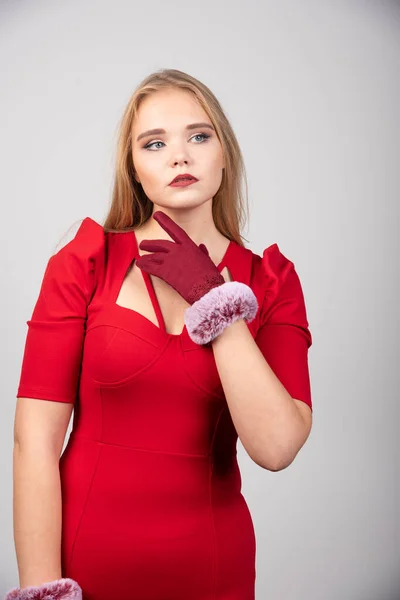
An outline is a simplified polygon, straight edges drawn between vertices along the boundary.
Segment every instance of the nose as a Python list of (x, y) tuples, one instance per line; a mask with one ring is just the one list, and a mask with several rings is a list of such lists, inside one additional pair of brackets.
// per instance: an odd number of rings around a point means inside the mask
[(176, 152), (174, 155), (173, 160), (173, 164), (174, 166), (188, 164), (188, 157), (186, 153), (184, 152)]
[(173, 166), (182, 165), (187, 165), (190, 160), (189, 153), (187, 147), (183, 144), (178, 144), (171, 150), (171, 158)]

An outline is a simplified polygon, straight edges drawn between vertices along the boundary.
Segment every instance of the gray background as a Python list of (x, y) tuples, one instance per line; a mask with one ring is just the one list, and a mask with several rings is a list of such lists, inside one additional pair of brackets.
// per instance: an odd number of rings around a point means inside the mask
[(1, 237), (1, 347), (2, 383), (0, 526), (0, 594), (18, 583), (12, 528), (12, 457), (15, 398), (28, 320), (37, 297), (46, 262), (58, 244), (71, 238), (77, 227), (64, 236), (69, 227), (86, 216), (103, 220), (110, 197), (117, 123), (134, 88), (145, 75), (160, 67), (179, 68), (199, 78), (215, 92), (232, 123), (244, 153), (249, 183), (251, 224), (244, 233), (252, 250), (258, 253), (276, 241), (282, 252), (294, 262), (302, 282), (313, 339), (310, 355), (314, 418), (312, 434), (290, 467), (274, 474), (253, 464), (238, 441), (244, 493), (252, 514), (257, 536), (257, 600), (395, 600), (400, 598), (399, 455), (399, 376), (398, 257), (400, 122), (400, 4), (395, 2), (274, 1), (133, 2), (129, 0), (49, 2), (0, 2), (0, 135), (2, 232)]

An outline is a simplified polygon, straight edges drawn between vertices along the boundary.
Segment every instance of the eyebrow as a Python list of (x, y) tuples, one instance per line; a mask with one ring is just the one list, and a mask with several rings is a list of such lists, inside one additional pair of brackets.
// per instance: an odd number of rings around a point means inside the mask
[[(142, 133), (138, 136), (136, 141), (138, 141), (143, 138), (152, 135), (154, 135), (163, 134), (167, 132), (163, 129), (159, 128), (155, 129), (148, 130)], [(196, 129), (201, 127), (205, 127), (214, 130), (214, 128), (211, 124), (203, 122), (203, 123), (199, 122), (201, 123), (194, 123), (187, 125), (185, 129), (188, 130)]]

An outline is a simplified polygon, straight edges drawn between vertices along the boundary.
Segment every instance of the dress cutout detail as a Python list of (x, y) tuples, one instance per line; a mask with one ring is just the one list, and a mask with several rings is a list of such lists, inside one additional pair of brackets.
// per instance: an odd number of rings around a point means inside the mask
[[(167, 335), (176, 336), (182, 336), (186, 327), (184, 323), (184, 309), (176, 311), (182, 315), (179, 333), (168, 332), (164, 316), (157, 295), (152, 278), (148, 273), (136, 267), (136, 261), (140, 256), (138, 244), (135, 232), (131, 232), (134, 238), (134, 257), (127, 269), (124, 275), (119, 288), (115, 302), (119, 306), (140, 313), (144, 318), (149, 319), (153, 325), (164, 331)], [(157, 322), (155, 322), (139, 310), (128, 306), (129, 302), (122, 303), (120, 299), (130, 294), (125, 288), (130, 284), (126, 281), (131, 277), (135, 273), (134, 281), (138, 283), (138, 279), (144, 281), (147, 292), (146, 299), (150, 300), (152, 309)], [(217, 267), (220, 273), (226, 266), (226, 260), (229, 255), (230, 247), (234, 242), (230, 241), (220, 262)], [(179, 294), (174, 290), (172, 295), (177, 296), (179, 302)], [(185, 302), (181, 304), (186, 308), (190, 305)], [(165, 285), (169, 288), (165, 282), (161, 282), (161, 286)], [(134, 295), (134, 290), (131, 290), (131, 295)], [(140, 272), (140, 277), (138, 277), (138, 269)], [(168, 305), (168, 299), (164, 302)], [(175, 297), (173, 300), (175, 304)]]

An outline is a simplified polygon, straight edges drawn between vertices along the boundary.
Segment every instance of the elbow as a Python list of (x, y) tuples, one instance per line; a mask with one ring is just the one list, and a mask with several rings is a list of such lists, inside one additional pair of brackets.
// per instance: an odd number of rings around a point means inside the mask
[(296, 454), (292, 455), (284, 454), (277, 454), (273, 456), (269, 455), (268, 457), (251, 454), (250, 457), (257, 465), (266, 470), (275, 472), (283, 470), (287, 468), (294, 461)]
[(269, 471), (276, 472), (286, 469), (293, 461), (292, 460), (290, 461), (282, 461), (270, 462), (258, 461), (254, 461), (259, 466), (264, 469)]
[(289, 442), (278, 444), (275, 449), (268, 448), (268, 453), (263, 452), (251, 456), (255, 463), (263, 468), (272, 471), (280, 471), (285, 469), (292, 464), (301, 449), (307, 440), (310, 433), (310, 428), (308, 426), (296, 431), (297, 438), (294, 434), (291, 438)]
[(273, 464), (273, 468), (269, 469), (276, 472), (279, 471), (283, 470), (290, 466), (294, 460), (294, 457), (290, 458), (292, 459), (289, 459), (278, 461)]

